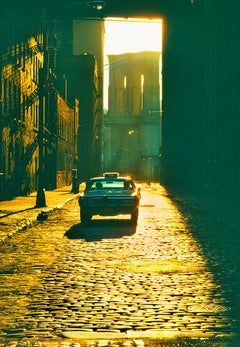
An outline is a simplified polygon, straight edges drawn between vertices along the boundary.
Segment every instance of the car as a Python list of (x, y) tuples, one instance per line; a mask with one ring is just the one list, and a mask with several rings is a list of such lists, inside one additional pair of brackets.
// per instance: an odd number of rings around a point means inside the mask
[(131, 217), (131, 222), (136, 224), (138, 219), (139, 207), (141, 196), (140, 188), (136, 186), (136, 185), (132, 178), (127, 176), (121, 176), (116, 172), (106, 172), (101, 176), (92, 178), (86, 182), (86, 187), (82, 194), (79, 198), (80, 214), (81, 223), (88, 223), (91, 219), (93, 215), (108, 216), (115, 216), (121, 214), (129, 214)]

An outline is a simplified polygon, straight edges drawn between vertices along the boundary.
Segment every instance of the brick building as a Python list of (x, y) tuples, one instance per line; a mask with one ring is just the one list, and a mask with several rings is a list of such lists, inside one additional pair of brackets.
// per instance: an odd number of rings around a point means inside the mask
[(76, 98), (74, 107), (68, 104), (64, 98), (59, 94), (57, 94), (57, 132), (56, 155), (56, 176), (55, 178), (56, 182), (55, 187), (61, 187), (66, 185), (70, 185), (72, 180), (72, 169), (77, 168), (78, 156), (78, 130), (79, 108), (79, 103)]
[[(44, 153), (43, 164), (44, 187), (48, 189), (54, 188), (60, 184), (57, 180), (57, 174), (59, 170), (66, 172), (74, 167), (75, 140), (74, 135), (76, 124), (71, 122), (76, 111), (75, 105), (71, 106), (63, 102), (59, 103), (59, 94), (55, 88), (56, 48), (55, 26), (53, 22), (48, 21), (46, 25), (43, 8), (36, 2), (26, 1), (26, 8), (16, 1), (1, 3), (0, 24), (0, 96), (0, 199), (6, 199), (21, 194), (25, 195), (38, 189), (39, 159), (39, 149), (42, 144)], [(72, 163), (66, 160), (62, 168), (58, 162), (59, 131), (65, 142), (64, 151), (71, 157)], [(43, 124), (43, 136), (40, 140), (40, 127), (41, 119)], [(70, 122), (66, 128), (66, 126), (67, 118)], [(44, 72), (41, 78), (40, 71)], [(42, 90), (42, 99), (39, 95)], [(63, 123), (63, 127), (58, 128)]]
[(27, 12), (22, 6), (12, 3), (1, 4), (1, 23), (0, 32), (2, 37), (0, 45), (0, 92), (1, 96), (0, 119), (0, 170), (1, 174), (0, 191), (0, 199), (18, 194), (26, 194), (36, 189), (37, 185), (38, 151), (37, 153), (38, 143), (37, 139), (38, 127), (38, 119), (39, 105), (38, 90), (39, 76), (38, 72), (43, 63), (43, 53), (41, 48), (43, 44), (43, 37), (41, 27), (40, 11), (34, 6), (29, 6)]

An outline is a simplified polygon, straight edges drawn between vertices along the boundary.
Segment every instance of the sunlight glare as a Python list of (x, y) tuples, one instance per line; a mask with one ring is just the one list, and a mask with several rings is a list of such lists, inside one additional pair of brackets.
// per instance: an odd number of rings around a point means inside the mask
[[(107, 55), (116, 54), (120, 54), (132, 52), (153, 51), (162, 52), (162, 19), (145, 19), (127, 18), (129, 19), (121, 18), (106, 18), (105, 23), (104, 53), (104, 72), (105, 76), (104, 81), (104, 90), (107, 91), (108, 80), (108, 60)], [(104, 108), (107, 109), (107, 92), (104, 92)]]
[(108, 18), (105, 22), (105, 54), (119, 54), (129, 52), (152, 51), (161, 51), (162, 45), (162, 39), (161, 20), (156, 20), (134, 19)]

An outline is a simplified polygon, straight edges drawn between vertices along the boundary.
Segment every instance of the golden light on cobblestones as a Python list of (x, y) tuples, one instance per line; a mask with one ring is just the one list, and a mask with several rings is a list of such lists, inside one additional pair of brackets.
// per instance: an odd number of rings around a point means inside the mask
[(172, 259), (167, 260), (147, 260), (128, 262), (125, 264), (121, 264), (119, 268), (126, 271), (130, 272), (145, 273), (152, 273), (150, 274), (157, 273), (157, 274), (164, 273), (169, 273), (167, 274), (174, 273), (197, 273), (206, 271), (202, 266), (197, 264), (194, 262), (186, 262), (178, 260)]
[(76, 201), (72, 202), (42, 224), (38, 224), (33, 233), (29, 230), (15, 238), (6, 248), (1, 248), (6, 252), (0, 255), (0, 288), (2, 295), (0, 299), (0, 306), (5, 308), (0, 313), (0, 321), (5, 330), (17, 335), (26, 334), (37, 336), (77, 339), (114, 338), (176, 338), (181, 337), (206, 339), (216, 336), (226, 336), (235, 328), (229, 303), (222, 288), (209, 268), (208, 263), (203, 251), (194, 237), (186, 216), (182, 215), (162, 187), (142, 189), (142, 200), (137, 227), (129, 232), (130, 225), (128, 220), (95, 220), (87, 227), (79, 224), (79, 211)]

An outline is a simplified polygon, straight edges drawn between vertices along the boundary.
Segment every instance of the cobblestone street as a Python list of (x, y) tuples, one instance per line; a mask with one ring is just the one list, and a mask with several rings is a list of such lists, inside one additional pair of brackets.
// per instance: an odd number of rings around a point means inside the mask
[(207, 259), (198, 239), (194, 237), (186, 215), (180, 212), (168, 196), (161, 185), (157, 191), (144, 187), (142, 191), (142, 199), (137, 227), (133, 227), (127, 218), (119, 216), (115, 219), (95, 218), (90, 225), (83, 227), (79, 220), (79, 209), (76, 199), (69, 202), (49, 217), (48, 221), (36, 225), (15, 236), (1, 247), (0, 265), (0, 346), (47, 346), (78, 347), (83, 345), (114, 346), (151, 346), (158, 340), (158, 346), (235, 346), (239, 325), (236, 316), (237, 307), (233, 308), (226, 285), (219, 280), (221, 273), (212, 273), (210, 265), (214, 260)]

